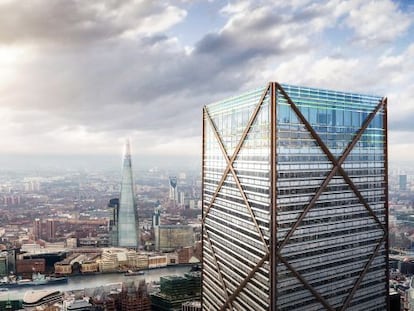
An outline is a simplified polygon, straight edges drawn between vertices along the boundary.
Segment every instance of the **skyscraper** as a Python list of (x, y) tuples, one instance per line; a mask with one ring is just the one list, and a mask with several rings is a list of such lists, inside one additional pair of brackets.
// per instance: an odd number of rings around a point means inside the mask
[(118, 246), (118, 227), (119, 207), (119, 198), (111, 198), (108, 204), (108, 208), (111, 210), (109, 222), (108, 224), (110, 236), (110, 245), (114, 246)]
[(46, 224), (46, 239), (49, 241), (54, 241), (54, 240), (56, 237), (56, 223), (54, 219), (47, 219)]
[(177, 204), (178, 200), (178, 194), (177, 181), (177, 177), (173, 176), (174, 177), (169, 177), (169, 188), (170, 192), (169, 193), (169, 197), (172, 202), (174, 202), (174, 205)]
[(128, 140), (125, 147), (125, 153), (123, 162), (123, 166), (121, 188), (119, 203), (118, 222), (117, 226), (118, 234), (118, 246), (130, 248), (138, 248), (138, 229), (137, 222), (138, 224), (136, 205), (134, 190), (134, 186), (132, 170), (130, 145)]
[(42, 224), (40, 219), (38, 218), (37, 217), (34, 221), (33, 226), (33, 232), (35, 240), (41, 239), (42, 235)]
[(264, 88), (206, 106), (203, 112), (203, 281), (202, 292), (203, 310), (386, 310), (388, 305), (388, 227), (387, 138), (387, 99), (379, 97), (285, 85), (271, 82)]
[(407, 189), (407, 175), (403, 174), (399, 175), (399, 190), (404, 191), (408, 190)]

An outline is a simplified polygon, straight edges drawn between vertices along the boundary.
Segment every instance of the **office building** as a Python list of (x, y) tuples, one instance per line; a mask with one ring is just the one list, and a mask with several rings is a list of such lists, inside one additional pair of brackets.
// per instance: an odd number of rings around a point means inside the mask
[(156, 250), (163, 251), (171, 251), (181, 247), (192, 246), (194, 243), (194, 231), (192, 227), (188, 225), (160, 225), (154, 229), (159, 231), (155, 233), (155, 242)]
[(47, 219), (46, 224), (46, 239), (49, 241), (54, 241), (56, 237), (56, 221), (53, 219)]
[(185, 204), (185, 193), (184, 191), (180, 191), (179, 194), (178, 198), (180, 199), (178, 201), (180, 205), (184, 206)]
[(387, 130), (387, 99), (379, 97), (285, 85), (273, 82), (262, 88), (206, 106), (203, 112), (203, 253), (202, 310), (307, 310), (386, 310), (388, 306), (388, 237)]
[(406, 191), (407, 189), (407, 175), (403, 174), (404, 175), (399, 175), (399, 190), (402, 191)]
[(147, 285), (144, 280), (141, 280), (138, 285), (138, 287), (132, 282), (124, 284), (122, 288), (122, 291), (119, 296), (120, 304), (120, 311), (151, 311), (151, 302), (149, 294)]
[(35, 240), (41, 239), (42, 235), (42, 224), (40, 219), (38, 218), (37, 217), (34, 221), (33, 226), (33, 232)]
[(117, 228), (118, 232), (117, 236), (118, 242), (118, 246), (130, 248), (138, 248), (139, 235), (138, 232), (138, 220), (134, 190), (134, 184), (132, 170), (130, 146), (129, 141), (126, 142), (125, 153), (123, 163), (121, 190), (119, 201), (118, 221)]
[(0, 252), (0, 278), (8, 275), (8, 256), (7, 252)]
[(111, 198), (108, 204), (108, 207), (110, 211), (110, 217), (108, 225), (109, 226), (110, 240), (110, 245), (113, 246), (118, 246), (118, 228), (117, 228), (119, 212), (119, 199), (117, 198)]
[(200, 286), (201, 282), (200, 278), (201, 276), (200, 272), (190, 272), (182, 276), (164, 276), (160, 278), (160, 291), (151, 295), (152, 310), (157, 311), (168, 311), (181, 310), (183, 303), (190, 301), (199, 300), (200, 296)]
[(169, 177), (169, 197), (172, 202), (176, 205), (178, 201), (178, 193), (177, 182), (177, 178), (175, 177)]
[(155, 250), (159, 250), (159, 243), (160, 239), (159, 235), (160, 235), (159, 227), (161, 223), (160, 224), (160, 220), (161, 218), (159, 209), (156, 209), (153, 214), (152, 219), (152, 228), (154, 236), (154, 244)]

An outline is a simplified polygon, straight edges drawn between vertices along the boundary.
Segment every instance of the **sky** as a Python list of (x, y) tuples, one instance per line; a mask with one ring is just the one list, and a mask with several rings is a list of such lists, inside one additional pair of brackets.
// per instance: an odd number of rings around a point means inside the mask
[(156, 1), (136, 0), (120, 1), (42, 0), (22, 1), (0, 0), (0, 165), (7, 165), (8, 160), (62, 156), (69, 157), (120, 156), (126, 138), (130, 139), (134, 155), (167, 161), (171, 159), (201, 159), (202, 107), (206, 104), (265, 85), (268, 81), (365, 93), (388, 97), (390, 162), (411, 161), (414, 150), (414, 8), (413, 1), (369, 0), (319, 0), (242, 0), (238, 1), (200, 0), (182, 0)]

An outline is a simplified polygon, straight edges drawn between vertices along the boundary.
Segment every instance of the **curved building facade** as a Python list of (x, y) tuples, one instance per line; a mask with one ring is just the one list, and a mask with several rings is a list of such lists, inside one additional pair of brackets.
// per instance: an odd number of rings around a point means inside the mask
[(138, 222), (137, 209), (134, 191), (134, 186), (132, 168), (130, 146), (129, 141), (126, 142), (125, 153), (123, 163), (121, 190), (119, 201), (119, 206), (117, 230), (118, 246), (129, 248), (138, 248)]
[(204, 107), (203, 140), (203, 251), (202, 310), (254, 310), (258, 311), (327, 310), (388, 310), (388, 228), (387, 143), (387, 100), (381, 97), (284, 85), (274, 82), (263, 88)]

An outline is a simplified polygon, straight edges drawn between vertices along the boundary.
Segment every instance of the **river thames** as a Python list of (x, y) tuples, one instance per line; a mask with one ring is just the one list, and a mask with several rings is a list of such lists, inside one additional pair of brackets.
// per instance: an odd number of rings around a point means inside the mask
[(64, 284), (59, 284), (40, 286), (26, 287), (19, 289), (9, 289), (9, 291), (0, 293), (0, 299), (5, 295), (15, 297), (13, 298), (22, 299), (26, 291), (37, 290), (48, 290), (52, 289), (62, 291), (62, 292), (95, 288), (115, 283), (145, 280), (147, 283), (155, 281), (159, 281), (160, 277), (170, 275), (175, 275), (182, 276), (191, 269), (191, 266), (171, 266), (165, 268), (146, 270), (144, 275), (126, 276), (122, 273), (101, 274), (72, 276), (68, 278), (68, 283)]

